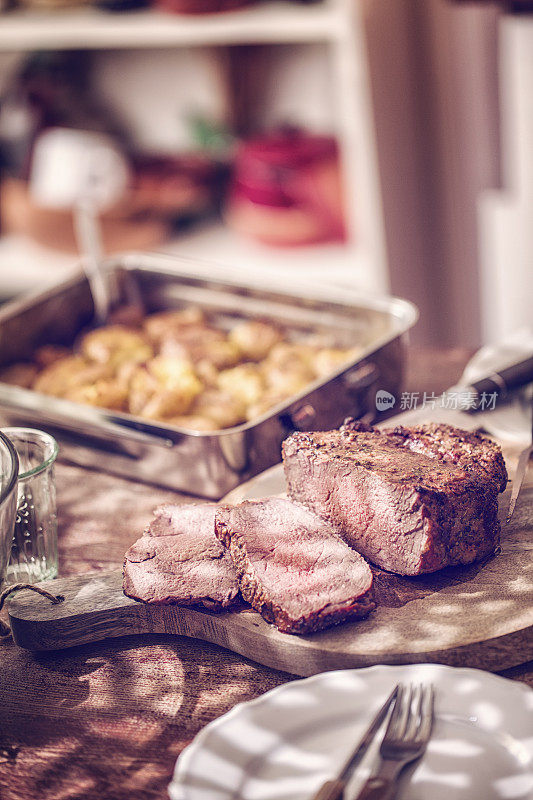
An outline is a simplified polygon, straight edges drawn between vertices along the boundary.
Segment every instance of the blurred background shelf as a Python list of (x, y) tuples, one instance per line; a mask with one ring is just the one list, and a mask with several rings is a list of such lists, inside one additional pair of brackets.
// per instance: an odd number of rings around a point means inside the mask
[(87, 48), (144, 48), (157, 47), (325, 41), (345, 36), (347, 32), (341, 3), (325, 1), (309, 6), (279, 0), (225, 13), (198, 16), (169, 14), (152, 10), (115, 14), (89, 8), (41, 12), (25, 10), (12, 11), (2, 16), (0, 27), (0, 49), (4, 51)]
[[(298, 248), (275, 248), (261, 245), (238, 236), (220, 223), (211, 223), (172, 239), (157, 248), (158, 252), (213, 262), (213, 269), (223, 274), (226, 266), (241, 271), (244, 277), (252, 271), (257, 275), (264, 275), (268, 280), (281, 281), (285, 279), (319, 282), (327, 275), (329, 284), (356, 287), (364, 292), (375, 292), (375, 280), (372, 274), (372, 265), (364, 251), (360, 248), (337, 244), (316, 245)], [(41, 246), (22, 235), (6, 235), (0, 239), (0, 300), (16, 294), (28, 292), (46, 287), (66, 278), (80, 267), (78, 256), (58, 252)]]
[[(497, 339), (517, 325), (530, 324), (531, 294), (533, 107), (530, 88), (533, 71), (533, 14), (513, 14), (494, 3), (442, 0), (326, 0), (311, 2), (264, 0), (223, 14), (179, 15), (154, 10), (121, 13), (89, 8), (43, 11), (60, 0), (9, 0), (10, 5), (27, 3), (40, 10), (9, 10), (0, 13), (0, 101), (2, 105), (18, 71), (33, 58), (67, 58), (71, 50), (90, 65), (90, 89), (141, 153), (179, 156), (188, 152), (191, 116), (222, 126), (241, 144), (289, 123), (313, 134), (334, 136), (338, 142), (350, 241), (348, 245), (292, 250), (278, 260), (287, 268), (318, 274), (330, 253), (336, 275), (349, 276), (356, 285), (407, 297), (422, 309), (414, 337), (420, 341), (474, 346)], [(11, 235), (1, 242), (0, 282), (17, 290), (42, 276), (43, 280), (76, 259), (35, 246), (19, 248)], [(249, 244), (232, 247), (232, 234), (209, 224), (213, 242), (198, 229), (165, 246), (219, 256), (250, 259), (249, 270), (263, 262), (263, 248)], [(176, 2), (182, 0), (148, 0), (152, 5)], [(331, 265), (321, 275), (326, 282), (333, 273)], [(119, 0), (88, 0), (95, 4)]]
[[(88, 8), (48, 11), (12, 10), (0, 16), (0, 78), (13, 72), (15, 62), (33, 51), (84, 50), (93, 51), (95, 92), (135, 134), (139, 145), (148, 151), (177, 152), (180, 148), (171, 140), (178, 121), (179, 92), (188, 92), (204, 113), (222, 117), (227, 48), (237, 44), (259, 56), (260, 85), (236, 133), (246, 137), (287, 123), (336, 137), (339, 147), (347, 243), (272, 249), (242, 239), (218, 222), (197, 227), (156, 249), (281, 276), (288, 269), (305, 279), (346, 284), (366, 291), (387, 292), (390, 287), (380, 185), (361, 0), (324, 0), (310, 4), (274, 0), (219, 14), (181, 15), (150, 10), (117, 14)], [(44, 282), (72, 267), (78, 259), (25, 242), (20, 235), (9, 235), (0, 240), (0, 259), (6, 266), (0, 278), (0, 295), (5, 298), (9, 282), (13, 294), (31, 287), (40, 273)], [(210, 93), (212, 106), (205, 98)]]
[(78, 258), (74, 255), (66, 254), (45, 248), (24, 236), (15, 234), (8, 234), (0, 237), (0, 302), (10, 299), (16, 295), (41, 289), (57, 282), (67, 277), (75, 268)]
[(360, 288), (361, 291), (376, 292), (376, 282), (368, 256), (361, 247), (333, 243), (300, 247), (275, 247), (265, 246), (237, 235), (223, 225), (213, 223), (171, 241), (157, 249), (162, 252), (211, 261), (216, 264), (232, 266), (246, 274), (251, 271), (282, 280), (286, 277), (303, 281), (302, 285), (307, 281), (323, 281), (326, 274), (328, 283)]

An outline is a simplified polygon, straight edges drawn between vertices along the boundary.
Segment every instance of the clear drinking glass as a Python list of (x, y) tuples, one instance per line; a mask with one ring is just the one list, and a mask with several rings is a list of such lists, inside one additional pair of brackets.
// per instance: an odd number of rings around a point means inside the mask
[(18, 499), (10, 559), (7, 570), (7, 580), (12, 583), (19, 582), (34, 583), (56, 577), (58, 568), (57, 523), (54, 465), (58, 452), (58, 445), (52, 436), (42, 431), (28, 428), (4, 428), (3, 431), (13, 444), (17, 452), (19, 461), (18, 482)]
[(2, 586), (6, 573), (7, 564), (10, 556), (14, 522), (17, 505), (17, 478), (19, 466), (16, 450), (8, 438), (0, 432), (0, 587)]

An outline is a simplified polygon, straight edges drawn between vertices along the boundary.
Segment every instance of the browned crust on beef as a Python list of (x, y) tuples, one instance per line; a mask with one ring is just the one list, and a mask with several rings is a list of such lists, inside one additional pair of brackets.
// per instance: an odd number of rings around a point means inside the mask
[(462, 468), (478, 482), (488, 481), (497, 492), (503, 492), (507, 486), (508, 476), (501, 448), (495, 442), (476, 432), (470, 432), (447, 425), (434, 423), (410, 428), (399, 426), (392, 429), (385, 429), (384, 433), (397, 436), (402, 439), (404, 445), (416, 452), (424, 453), (430, 457), (445, 462), (451, 462)]
[(430, 425), (381, 431), (348, 421), (339, 431), (294, 434), (283, 443), (283, 455), (289, 495), (332, 523), (349, 544), (371, 561), (386, 569), (400, 574), (413, 575), (437, 570), (449, 565), (470, 563), (493, 554), (499, 543), (500, 527), (498, 519), (497, 495), (506, 485), (507, 475), (501, 449), (485, 437), (445, 425)]

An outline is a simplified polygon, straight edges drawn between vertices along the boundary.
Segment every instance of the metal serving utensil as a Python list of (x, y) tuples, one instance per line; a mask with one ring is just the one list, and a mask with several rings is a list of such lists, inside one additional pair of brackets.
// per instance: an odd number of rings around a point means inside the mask
[(342, 800), (344, 793), (344, 789), (349, 782), (358, 764), (359, 764), (386, 718), (392, 704), (395, 700), (397, 696), (400, 684), (397, 684), (378, 711), (363, 736), (353, 753), (351, 754), (337, 777), (324, 783), (314, 796), (312, 800)]
[(39, 206), (51, 209), (71, 210), (73, 215), (74, 232), (93, 299), (96, 324), (103, 325), (109, 321), (111, 301), (107, 275), (103, 267), (103, 252), (100, 222), (100, 213), (111, 207), (123, 196), (129, 177), (127, 164), (110, 138), (94, 131), (85, 131), (57, 128), (53, 128), (41, 134), (35, 145), (32, 163), (30, 186), (32, 197)]
[(521, 452), (519, 459), (513, 483), (510, 503), (506, 521), (508, 523), (513, 515), (521, 488), (527, 471), (529, 462), (533, 453), (533, 396), (532, 398), (531, 404), (532, 418), (532, 442)]
[(380, 748), (381, 759), (376, 772), (367, 780), (356, 800), (392, 800), (396, 791), (398, 778), (404, 767), (422, 756), (426, 749), (431, 733), (434, 715), (434, 689), (432, 684), (406, 688), (400, 684), (395, 704)]

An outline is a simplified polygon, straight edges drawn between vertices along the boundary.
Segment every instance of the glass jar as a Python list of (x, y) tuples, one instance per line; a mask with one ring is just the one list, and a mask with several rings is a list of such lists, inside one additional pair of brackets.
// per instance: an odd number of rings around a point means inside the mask
[(17, 477), (19, 468), (17, 454), (13, 445), (4, 434), (0, 432), (0, 588), (3, 584), (10, 555), (17, 502)]
[(52, 436), (42, 431), (28, 428), (4, 428), (4, 432), (11, 441), (17, 451), (19, 464), (18, 473), (18, 497), (10, 559), (7, 570), (7, 580), (11, 583), (21, 582), (34, 583), (53, 578), (57, 575), (58, 563), (56, 500), (54, 471), (54, 465), (58, 452), (58, 445)]

